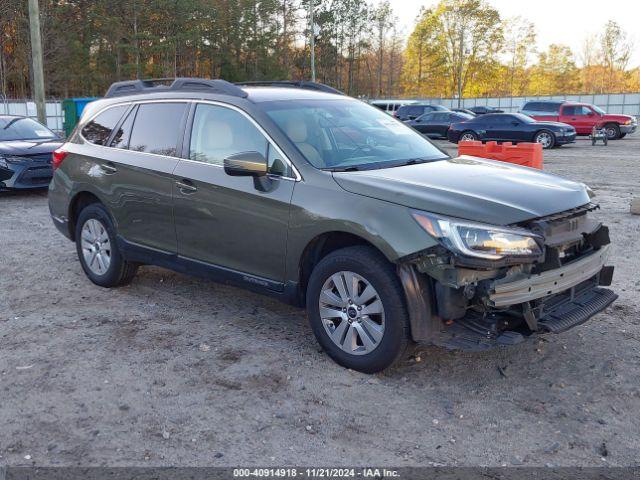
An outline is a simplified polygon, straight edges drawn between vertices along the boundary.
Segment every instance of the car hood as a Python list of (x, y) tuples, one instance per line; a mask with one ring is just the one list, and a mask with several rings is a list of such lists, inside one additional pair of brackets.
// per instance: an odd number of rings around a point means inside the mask
[(0, 141), (0, 155), (23, 155), (27, 156), (53, 152), (63, 144), (63, 141), (59, 139), (50, 139), (48, 140), (27, 140), (5, 141)]
[(629, 120), (630, 120), (634, 121), (635, 117), (629, 115), (621, 114), (605, 114), (602, 118), (603, 120), (618, 121), (621, 123), (623, 123)]
[(457, 158), (392, 168), (355, 172), (333, 172), (334, 179), (342, 188), (350, 192), (433, 213), (492, 224), (505, 225), (516, 223), (574, 208), (588, 203), (590, 199), (585, 184), (574, 182), (530, 168), (516, 166), (501, 162), (465, 156)]

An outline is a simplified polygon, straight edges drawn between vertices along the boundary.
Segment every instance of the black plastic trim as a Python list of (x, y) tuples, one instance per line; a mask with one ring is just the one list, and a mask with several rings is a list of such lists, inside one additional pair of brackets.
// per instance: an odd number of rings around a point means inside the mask
[(286, 284), (225, 267), (204, 262), (181, 256), (176, 253), (160, 250), (130, 242), (118, 235), (117, 240), (118, 246), (124, 257), (128, 261), (167, 268), (174, 271), (207, 279), (222, 283), (236, 286), (276, 298), (286, 303), (300, 307), (297, 283), (290, 282)]
[(184, 78), (167, 78), (123, 81), (113, 83), (106, 92), (105, 98), (109, 98), (144, 93), (150, 93), (170, 91), (184, 91), (222, 94), (241, 98), (245, 98), (249, 95), (245, 91), (232, 83), (219, 79)]

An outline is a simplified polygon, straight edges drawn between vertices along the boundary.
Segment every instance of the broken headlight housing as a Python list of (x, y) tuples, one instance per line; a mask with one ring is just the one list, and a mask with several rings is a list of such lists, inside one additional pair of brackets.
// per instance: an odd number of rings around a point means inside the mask
[(527, 230), (471, 222), (463, 220), (438, 216), (418, 211), (412, 211), (412, 216), (425, 231), (440, 241), (446, 248), (464, 256), (493, 260), (500, 260), (506, 258), (524, 258), (533, 259), (541, 257), (543, 250), (543, 238)]

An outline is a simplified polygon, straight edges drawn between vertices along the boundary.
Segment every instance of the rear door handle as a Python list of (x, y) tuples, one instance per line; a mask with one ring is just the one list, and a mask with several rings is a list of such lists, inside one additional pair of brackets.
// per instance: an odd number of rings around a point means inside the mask
[(114, 174), (117, 172), (117, 168), (111, 163), (107, 163), (105, 164), (101, 164), (100, 167), (106, 174)]
[(197, 191), (197, 186), (193, 185), (191, 181), (187, 180), (182, 180), (184, 181), (178, 181), (177, 180), (176, 185), (183, 194), (188, 194), (193, 193)]

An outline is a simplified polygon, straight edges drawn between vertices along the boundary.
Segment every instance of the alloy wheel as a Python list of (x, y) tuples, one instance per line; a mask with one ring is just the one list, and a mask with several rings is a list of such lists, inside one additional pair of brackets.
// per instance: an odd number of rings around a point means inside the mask
[(542, 144), (543, 148), (547, 148), (552, 144), (553, 140), (551, 134), (550, 134), (546, 132), (540, 132), (536, 137), (536, 142)]
[(347, 271), (341, 271), (334, 274), (325, 281), (321, 290), (319, 302), (319, 309), (321, 320), (326, 332), (333, 342), (344, 351), (353, 355), (361, 355), (370, 353), (377, 348), (383, 338), (385, 326), (385, 314), (383, 304), (377, 291), (365, 278), (353, 272)]
[(470, 133), (466, 133), (462, 135), (460, 139), (462, 141), (474, 141), (475, 139), (474, 135)]
[(83, 224), (81, 232), (81, 246), (84, 259), (86, 265), (94, 274), (101, 275), (105, 274), (110, 265), (112, 252), (109, 237), (105, 226), (98, 220), (94, 218), (90, 218)]

